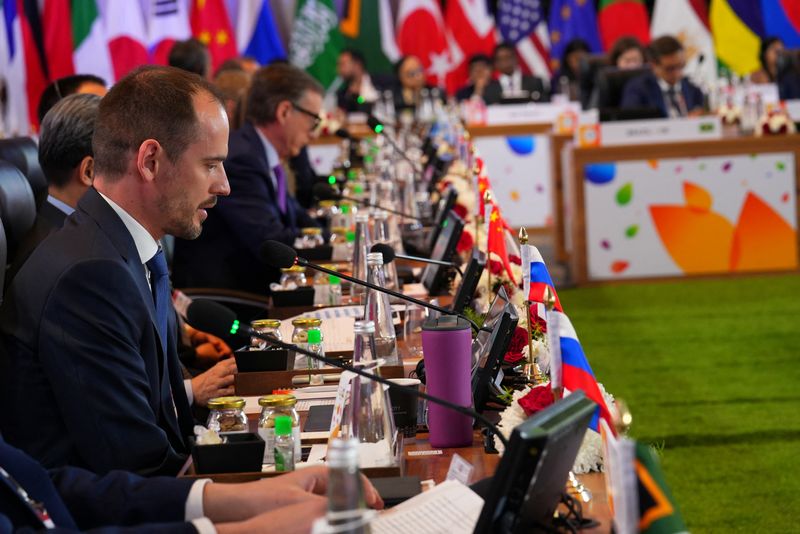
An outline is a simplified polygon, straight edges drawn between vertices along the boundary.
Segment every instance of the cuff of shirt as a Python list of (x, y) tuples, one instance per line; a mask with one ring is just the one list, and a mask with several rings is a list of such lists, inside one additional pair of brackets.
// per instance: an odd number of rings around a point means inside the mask
[(192, 406), (194, 401), (193, 397), (193, 393), (191, 379), (184, 379), (184, 386), (188, 402), (190, 406)]
[(205, 485), (211, 482), (211, 479), (201, 479), (193, 483), (186, 501), (185, 510), (185, 521), (191, 521), (204, 517), (203, 496)]
[(204, 518), (195, 519), (191, 521), (192, 524), (195, 528), (199, 534), (217, 534), (216, 529), (210, 519), (204, 517)]

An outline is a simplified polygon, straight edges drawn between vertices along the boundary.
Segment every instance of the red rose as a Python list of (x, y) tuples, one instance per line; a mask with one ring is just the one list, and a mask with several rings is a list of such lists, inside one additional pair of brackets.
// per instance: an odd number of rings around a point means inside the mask
[(521, 266), (521, 258), (518, 256), (512, 254), (510, 255), (509, 256), (509, 262), (516, 265)]
[(461, 236), (457, 245), (457, 252), (460, 253), (468, 251), (471, 251), (474, 245), (474, 240), (472, 235), (468, 232), (465, 231), (461, 233)]
[(452, 208), (455, 213), (462, 219), (466, 219), (467, 215), (467, 209), (464, 205), (457, 203)]
[(491, 274), (495, 276), (499, 276), (503, 274), (504, 270), (504, 266), (500, 261), (494, 260), (489, 260), (489, 269)]
[(529, 416), (545, 408), (554, 402), (553, 394), (549, 382), (548, 384), (532, 388), (530, 392), (518, 400), (519, 405), (522, 407), (526, 415)]
[(531, 325), (534, 330), (537, 329), (543, 333), (547, 333), (547, 323), (545, 319), (539, 316), (537, 312), (539, 306), (535, 303), (531, 305)]
[(504, 357), (505, 364), (514, 364), (522, 360), (523, 356), (522, 350), (528, 345), (528, 334), (525, 328), (517, 327), (513, 333), (506, 353)]

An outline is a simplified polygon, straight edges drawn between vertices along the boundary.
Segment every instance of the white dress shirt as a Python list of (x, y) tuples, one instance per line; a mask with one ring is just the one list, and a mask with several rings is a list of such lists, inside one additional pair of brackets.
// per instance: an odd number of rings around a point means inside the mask
[[(681, 88), (681, 81), (671, 86), (667, 82), (660, 78), (656, 78), (664, 99), (669, 118), (675, 118), (684, 117), (688, 115)], [(674, 93), (679, 108), (675, 107), (669, 97), (670, 88)]]
[(503, 94), (506, 95), (511, 95), (522, 92), (522, 74), (521, 70), (517, 69), (510, 75), (502, 74), (501, 73), (498, 80), (501, 85)]
[(56, 198), (51, 195), (48, 195), (47, 202), (54, 206), (68, 216), (72, 214), (75, 210), (75, 209), (62, 201)]

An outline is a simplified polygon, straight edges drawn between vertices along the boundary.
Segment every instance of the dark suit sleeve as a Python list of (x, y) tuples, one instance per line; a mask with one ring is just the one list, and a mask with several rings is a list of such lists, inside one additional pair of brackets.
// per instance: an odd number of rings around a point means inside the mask
[(160, 393), (151, 389), (144, 357), (140, 353), (140, 342), (152, 323), (137, 286), (125, 264), (108, 260), (90, 260), (73, 265), (60, 276), (44, 307), (39, 332), (39, 355), (70, 438), (85, 465), (94, 472), (104, 473), (116, 468), (147, 474), (176, 474), (185, 459), (171, 447), (167, 435), (160, 427), (150, 401)]
[(194, 480), (184, 480), (165, 477), (145, 478), (117, 470), (101, 477), (80, 468), (68, 467), (49, 471), (52, 481), (79, 528), (83, 530), (99, 529), (119, 532), (119, 528), (102, 528), (111, 526), (120, 527), (134, 527), (130, 531), (141, 532), (196, 532), (191, 523), (184, 522), (186, 501)]
[(231, 190), (231, 196), (220, 200), (218, 205), (215, 209), (233, 231), (232, 239), (238, 239), (255, 257), (259, 257), (261, 244), (266, 240), (276, 240), (292, 246), (299, 232), (285, 225), (282, 221), (275, 201), (267, 188), (266, 181), (269, 177), (259, 168), (257, 160), (240, 156), (225, 163)]

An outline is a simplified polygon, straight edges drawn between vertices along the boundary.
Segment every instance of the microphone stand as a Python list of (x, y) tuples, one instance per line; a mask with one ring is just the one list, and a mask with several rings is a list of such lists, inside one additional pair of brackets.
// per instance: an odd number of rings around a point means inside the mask
[(452, 268), (456, 270), (461, 276), (463, 278), (463, 273), (460, 267), (451, 262), (444, 261), (427, 258), (423, 258), (399, 254), (395, 254), (394, 259), (401, 259), (421, 263), (425, 263), (438, 265)]
[(296, 351), (333, 367), (352, 372), (358, 375), (411, 395), (445, 407), (463, 415), (474, 418), (484, 425), (490, 432), (494, 433), (507, 449), (509, 444), (507, 439), (502, 435), (497, 427), (487, 418), (478, 412), (471, 409), (422, 392), (417, 389), (397, 384), (380, 376), (320, 355), (296, 345), (284, 342), (271, 335), (263, 334), (243, 324), (239, 331), (249, 336), (258, 338), (284, 349)]
[(445, 315), (455, 315), (469, 322), (472, 327), (476, 332), (482, 330), (475, 322), (468, 318), (459, 314), (455, 314), (450, 310), (417, 299), (389, 289), (378, 286), (366, 281), (358, 279), (337, 271), (332, 270), (310, 262), (306, 259), (298, 256), (295, 259), (295, 264), (311, 268), (318, 271), (341, 278), (357, 285), (361, 285), (379, 292), (385, 293), (398, 299), (410, 302), (419, 306), (431, 309)]
[(413, 216), (400, 211), (378, 206), (364, 200), (359, 199), (339, 194), (335, 194), (336, 200), (346, 200), (360, 204), (367, 207), (374, 208), (406, 218), (422, 222), (422, 218)]

